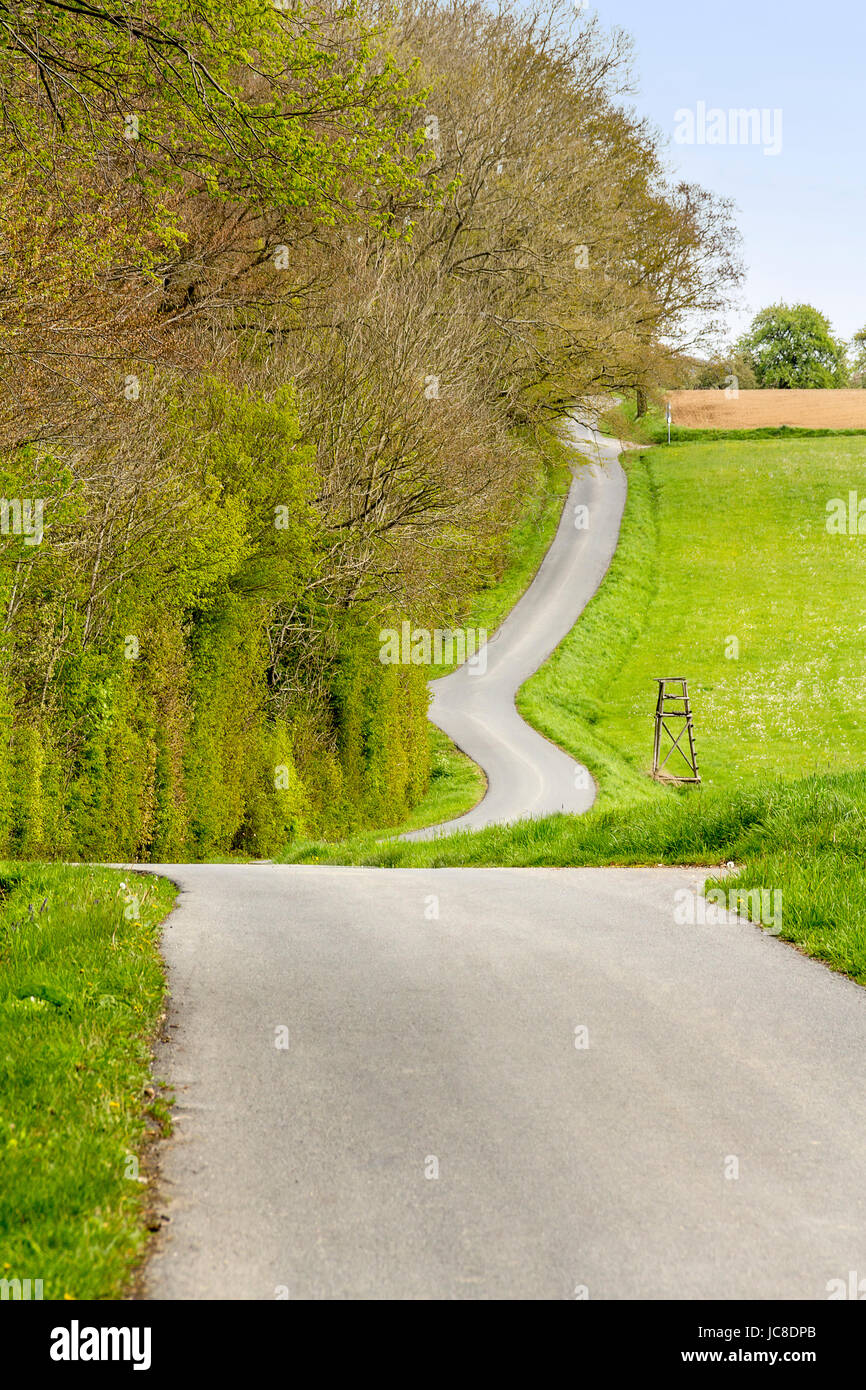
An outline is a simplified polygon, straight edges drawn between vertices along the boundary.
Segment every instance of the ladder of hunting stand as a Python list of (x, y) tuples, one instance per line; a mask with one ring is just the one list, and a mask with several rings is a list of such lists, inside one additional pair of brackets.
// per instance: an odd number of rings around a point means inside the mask
[[(686, 678), (657, 678), (658, 696), (656, 710), (652, 776), (660, 780), (671, 779), (683, 783), (700, 784), (701, 780), (698, 768), (694, 737), (693, 722)], [(690, 775), (682, 775), (664, 770), (668, 760), (675, 751), (680, 755), (688, 767)], [(663, 731), (671, 739), (671, 746), (662, 758), (661, 748)], [(685, 735), (688, 740), (688, 752), (680, 743)], [(668, 686), (679, 686), (679, 691), (669, 693)]]

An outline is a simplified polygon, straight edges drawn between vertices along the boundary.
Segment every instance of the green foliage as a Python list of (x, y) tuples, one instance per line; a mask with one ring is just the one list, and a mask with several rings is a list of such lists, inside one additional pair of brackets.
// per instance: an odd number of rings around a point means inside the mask
[[(181, 190), (284, 212), (304, 208), (328, 224), (349, 217), (361, 207), (384, 229), (388, 200), (420, 190), (424, 162), (411, 121), (419, 95), (388, 55), (382, 53), (351, 3), (329, 15), (312, 7), (276, 6), (269, 0), (236, 0), (229, 7), (209, 0), (119, 0), (111, 6), (6, 0), (0, 85), (4, 114), (0, 167), (9, 186), (27, 186), (31, 197), (44, 198), (64, 253), (48, 269), (56, 292), (108, 265), (119, 243), (142, 270), (150, 270), (185, 238), (175, 213)], [(6, 269), (27, 285), (28, 215), (24, 206), (10, 222)], [(130, 196), (117, 198), (124, 183)]]
[(352, 830), (394, 819), (394, 807), (410, 808), (421, 798), (429, 778), (429, 751), (426, 731), (428, 696), (426, 685), (429, 670), (413, 665), (383, 664), (379, 659), (378, 632), (352, 627), (343, 636), (333, 691), (338, 753), (343, 774), (343, 794), (346, 799), (346, 811)]
[(339, 834), (409, 810), (426, 789), (429, 772), (425, 672), (414, 667), (385, 667), (378, 662), (377, 617), (362, 610), (324, 614), (331, 640), (327, 701), (311, 712), (292, 684), (295, 674), (275, 643), (286, 617), (323, 620), (309, 594), (329, 558), (313, 498), (318, 481), (309, 446), (301, 438), (293, 392), (283, 387), (266, 397), (204, 376), (170, 390), (158, 415), (159, 449), (148, 474), (145, 506), (140, 470), (128, 479), (121, 445), (105, 446), (104, 468), (82, 469), (76, 482), (26, 449), (7, 460), (1, 476), (10, 496), (40, 492), (45, 499), (45, 537), (38, 546), (17, 535), (2, 536), (2, 575), (17, 574), (17, 602), (6, 641), (7, 667), (16, 678), (15, 698), (0, 691), (0, 850), (24, 858), (59, 854), (83, 859), (200, 858), (231, 854), (269, 856), (301, 833)]
[(486, 780), (481, 769), (432, 724), (428, 724), (427, 729), (430, 751), (430, 780), (426, 791), (409, 815), (389, 824), (356, 832), (342, 840), (311, 839), (300, 836), (284, 846), (278, 857), (282, 863), (335, 863), (360, 862), (360, 856), (374, 855), (386, 835), (400, 833), (443, 823), (455, 818), (469, 810), (481, 800), (486, 790)]
[(11, 750), (12, 775), (11, 780), (12, 826), (11, 842), (13, 850), (20, 858), (38, 853), (44, 839), (43, 808), (43, 789), (44, 753), (39, 731), (35, 728), (24, 725), (14, 731)]
[(849, 385), (859, 388), (866, 388), (866, 326), (854, 335), (851, 345), (852, 358), (851, 367), (851, 377)]
[[(0, 66), (2, 210), (0, 339), (7, 368), (7, 409), (0, 413), (0, 496), (45, 501), (45, 536), (1, 535), (0, 853), (163, 858), (269, 853), (286, 838), (355, 832), (408, 815), (423, 801), (430, 775), (425, 668), (381, 665), (375, 634), (408, 618), (426, 628), (452, 626), (476, 594), (471, 625), (491, 627), (529, 578), (540, 538), (553, 530), (560, 493), (533, 494), (537, 460), (513, 437), (516, 422), (533, 431), (577, 396), (654, 380), (685, 320), (718, 312), (738, 274), (730, 206), (689, 185), (669, 186), (655, 137), (618, 99), (628, 45), (590, 22), (578, 33), (556, 2), (543, 24), (511, 7), (398, 5), (372, 29), (361, 6), (120, 0), (111, 10), (73, 0), (8, 0)], [(501, 544), (519, 519), (525, 524), (506, 557)]]
[(737, 344), (737, 349), (750, 365), (760, 389), (822, 389), (844, 387), (848, 381), (847, 345), (834, 337), (828, 319), (812, 306), (778, 304), (761, 310), (755, 317), (750, 328)]
[(11, 781), (12, 772), (13, 722), (13, 706), (0, 674), (0, 843), (7, 844), (10, 838), (14, 804), (14, 799)]
[(731, 386), (735, 378), (739, 390), (753, 390), (758, 388), (758, 382), (748, 358), (742, 352), (734, 352), (725, 356), (712, 358), (699, 364), (691, 376), (688, 385), (693, 389), (723, 389)]

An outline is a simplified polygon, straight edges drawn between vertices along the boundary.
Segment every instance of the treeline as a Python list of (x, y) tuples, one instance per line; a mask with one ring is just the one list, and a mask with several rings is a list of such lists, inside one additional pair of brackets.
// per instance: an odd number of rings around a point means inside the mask
[(424, 668), (379, 662), (379, 630), (407, 619), (435, 628), (459, 622), (469, 594), (491, 578), (536, 466), (525, 438), (568, 405), (611, 389), (649, 391), (701, 325), (708, 332), (738, 274), (730, 209), (699, 188), (669, 184), (655, 136), (627, 109), (629, 44), (563, 7), (536, 13), (471, 3), (407, 4), (373, 15), (353, 5), (146, 3), (4, 2), (7, 44), (0, 59), (0, 337), (4, 387), (0, 417), (0, 854), (163, 859), (274, 851), (295, 833), (336, 836), (365, 825), (395, 823), (423, 794), (430, 774)]

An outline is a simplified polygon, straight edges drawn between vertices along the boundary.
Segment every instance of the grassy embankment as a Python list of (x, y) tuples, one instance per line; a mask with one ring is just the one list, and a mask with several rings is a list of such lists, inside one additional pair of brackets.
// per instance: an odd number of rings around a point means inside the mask
[[(620, 547), (600, 593), (545, 667), (523, 687), (518, 704), (527, 719), (589, 765), (604, 791), (598, 808), (584, 818), (558, 817), (420, 844), (318, 846), (309, 859), (405, 866), (477, 864), (536, 865), (687, 863), (718, 865), (733, 859), (743, 870), (726, 886), (782, 889), (784, 904), (782, 936), (866, 984), (866, 752), (866, 722), (862, 710), (862, 600), (866, 537), (829, 534), (826, 503), (857, 488), (866, 496), (866, 441), (835, 438), (678, 446), (627, 459), (631, 485)], [(647, 778), (656, 675), (690, 677), (704, 787), (698, 791), (661, 789)]]
[[(147, 1240), (148, 1198), (146, 1151), (150, 1139), (167, 1129), (167, 1106), (151, 1082), (152, 1045), (164, 1007), (164, 974), (158, 948), (159, 925), (172, 906), (176, 890), (167, 880), (135, 875), (123, 889), (124, 874), (109, 869), (30, 863), (0, 863), (0, 1094), (0, 1279), (31, 1281), (31, 1297), (38, 1297), (35, 1282), (41, 1280), (44, 1299), (102, 1299), (123, 1296)], [(8, 1297), (19, 1295), (12, 1283)]]

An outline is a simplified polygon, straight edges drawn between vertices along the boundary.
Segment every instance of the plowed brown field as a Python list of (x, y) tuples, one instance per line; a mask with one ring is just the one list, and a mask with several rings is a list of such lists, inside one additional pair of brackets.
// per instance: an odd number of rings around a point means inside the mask
[(746, 429), (784, 426), (804, 428), (848, 429), (866, 429), (866, 390), (817, 390), (762, 390), (740, 391), (737, 398), (728, 399), (724, 390), (678, 391), (670, 393), (673, 424), (688, 428)]

